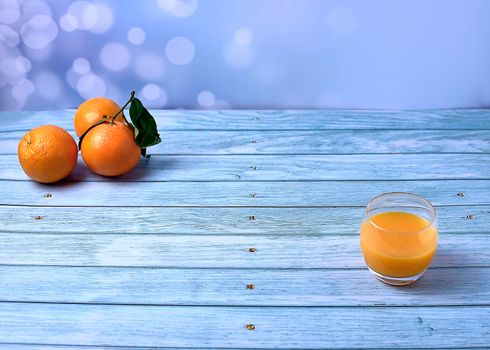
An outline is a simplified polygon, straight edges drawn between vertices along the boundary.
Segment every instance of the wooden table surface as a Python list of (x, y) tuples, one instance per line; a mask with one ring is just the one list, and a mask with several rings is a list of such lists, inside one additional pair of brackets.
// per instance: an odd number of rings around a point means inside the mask
[[(130, 175), (112, 179), (92, 175), (80, 161), (71, 177), (55, 185), (41, 185), (29, 180), (19, 166), (16, 153), (18, 140), (32, 127), (52, 123), (72, 131), (73, 111), (29, 112), (2, 112), (0, 121), (0, 349), (38, 349), (271, 348), (482, 348), (490, 346), (490, 110), (442, 110), (410, 112), (344, 111), (154, 111), (164, 142), (150, 149), (151, 159), (142, 161)], [(360, 252), (358, 230), (364, 207), (373, 196), (390, 191), (415, 192), (430, 200), (438, 210), (440, 234), (439, 249), (430, 269), (418, 283), (408, 287), (391, 287), (376, 281), (367, 270)]]

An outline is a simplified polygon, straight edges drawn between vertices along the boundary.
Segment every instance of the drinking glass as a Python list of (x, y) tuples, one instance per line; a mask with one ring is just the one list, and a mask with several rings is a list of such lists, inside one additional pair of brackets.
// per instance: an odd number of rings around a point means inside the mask
[(374, 198), (367, 204), (360, 230), (360, 242), (364, 259), (370, 271), (381, 281), (393, 285), (408, 285), (420, 278), (429, 266), (436, 251), (438, 240), (438, 235), (436, 211), (429, 201), (415, 194), (400, 192), (384, 193)]

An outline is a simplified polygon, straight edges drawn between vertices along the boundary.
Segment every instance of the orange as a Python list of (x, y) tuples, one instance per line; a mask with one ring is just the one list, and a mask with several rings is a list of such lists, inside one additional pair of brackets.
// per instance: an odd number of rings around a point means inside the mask
[(71, 135), (63, 129), (57, 126), (49, 125), (45, 125), (33, 129), (23, 136), (18, 145), (18, 156), (20, 164), (25, 173), (34, 180), (43, 183), (50, 183), (58, 181), (64, 178), (70, 174), (76, 165), (78, 154), (77, 144)]
[[(111, 99), (103, 97), (95, 97), (82, 103), (77, 110), (74, 117), (74, 126), (77, 136), (79, 137), (91, 126), (98, 121), (104, 116), (111, 117), (117, 113), (121, 108)], [(123, 122), (122, 112), (118, 114), (115, 120)]]
[(94, 172), (100, 175), (107, 176), (116, 176), (124, 174), (132, 170), (137, 164), (140, 158), (141, 152), (140, 148), (135, 142), (135, 137), (133, 129), (121, 122), (115, 122), (114, 124), (108, 123), (103, 123), (96, 126), (89, 131), (82, 140), (81, 151), (83, 159), (87, 166)]

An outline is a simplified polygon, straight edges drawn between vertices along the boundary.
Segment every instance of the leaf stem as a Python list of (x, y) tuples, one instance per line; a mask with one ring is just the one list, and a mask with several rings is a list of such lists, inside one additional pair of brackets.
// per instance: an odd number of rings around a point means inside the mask
[(80, 136), (78, 144), (78, 149), (81, 150), (81, 148), (82, 142), (87, 133), (96, 126), (105, 122), (108, 117), (104, 115), (102, 118), (92, 125)]
[(131, 103), (135, 95), (135, 91), (132, 91), (131, 94), (130, 98), (128, 100), (118, 112), (111, 117), (110, 116), (111, 121), (111, 125), (114, 125), (114, 121), (117, 116), (117, 115), (121, 114), (122, 117), (124, 121), (127, 125), (131, 125), (125, 117), (123, 112), (129, 103)]

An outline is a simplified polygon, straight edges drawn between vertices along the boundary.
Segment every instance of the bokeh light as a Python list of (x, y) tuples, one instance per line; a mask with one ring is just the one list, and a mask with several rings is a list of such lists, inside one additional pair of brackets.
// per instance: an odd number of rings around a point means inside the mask
[(5, 25), (0, 25), (0, 41), (4, 42), (6, 44), (11, 47), (15, 47), (19, 44), (20, 40), (19, 34), (10, 27), (11, 26)]
[(23, 79), (11, 89), (11, 92), (13, 97), (18, 104), (18, 105), (22, 106), (24, 105), (26, 100), (29, 96), (29, 95), (33, 94), (35, 90), (35, 87), (31, 80), (25, 79)]
[(96, 17), (96, 21), (94, 25), (90, 29), (91, 33), (101, 34), (106, 32), (112, 28), (113, 24), (113, 14), (111, 8), (101, 3), (96, 3), (92, 6), (94, 6), (97, 14)]
[(30, 71), (32, 67), (31, 61), (26, 57), (24, 56), (17, 56), (14, 61), (16, 69), (21, 72), (26, 73)]
[(106, 92), (106, 84), (102, 78), (94, 74), (88, 74), (83, 76), (79, 79), (77, 83), (76, 88), (81, 97), (85, 99), (88, 99), (99, 96), (104, 96)]
[(163, 10), (169, 14), (179, 17), (188, 17), (194, 14), (197, 9), (198, 4), (197, 0), (158, 0), (158, 4)]
[(242, 27), (237, 30), (234, 35), (234, 39), (236, 43), (236, 44), (246, 46), (251, 44), (253, 40), (253, 35), (250, 29)]
[(184, 65), (190, 63), (193, 59), (195, 55), (195, 50), (194, 45), (191, 40), (186, 37), (174, 37), (167, 42), (165, 49), (166, 56), (169, 61), (174, 64), (179, 65)]
[(350, 1), (285, 0), (277, 1), (245, 0), (155, 0), (138, 2), (97, 0), (0, 0), (0, 109), (51, 109), (76, 107), (86, 98), (103, 95), (125, 102), (129, 91), (135, 89), (143, 101), (153, 108), (329, 108), (429, 108), (474, 107), (490, 105), (490, 44), (490, 0), (444, 0), (439, 1), (403, 0), (395, 6), (387, 6), (385, 0), (374, 0), (370, 2)]
[(57, 25), (52, 18), (47, 15), (37, 15), (32, 17), (28, 22), (22, 25), (20, 33), (23, 43), (30, 48), (38, 50), (44, 48), (54, 40), (58, 34), (58, 29)]
[(91, 3), (87, 1), (75, 1), (69, 5), (67, 10), (67, 14), (77, 29), (82, 30), (88, 30), (92, 28), (96, 25), (98, 17), (97, 8)]
[(199, 93), (197, 97), (198, 104), (202, 107), (207, 108), (212, 108), (215, 103), (215, 97), (213, 93), (209, 91), (203, 91)]
[(145, 41), (146, 35), (143, 29), (139, 27), (133, 27), (131, 28), (130, 28), (127, 34), (128, 41), (132, 44), (135, 45), (140, 45)]
[(62, 29), (67, 32), (71, 32), (77, 29), (78, 23), (78, 22), (77, 18), (73, 16), (68, 14), (65, 14), (60, 17), (59, 24)]
[(152, 83), (150, 83), (143, 86), (141, 90), (141, 99), (144, 104), (149, 108), (160, 108), (164, 107), (167, 103), (167, 99), (168, 99), (166, 91), (159, 86)]
[(102, 49), (100, 53), (100, 60), (104, 67), (110, 70), (115, 71), (120, 71), (128, 67), (130, 60), (130, 53), (127, 47), (120, 43), (116, 42), (112, 42), (105, 45)]
[(19, 18), (21, 13), (20, 8), (20, 7), (17, 1), (13, 0), (2, 0), (2, 4), (0, 7), (0, 21), (1, 23), (12, 24), (16, 22)]
[(224, 58), (228, 65), (234, 68), (239, 69), (243, 69), (249, 67), (253, 62), (253, 54), (252, 49), (250, 46), (253, 41), (253, 35), (249, 28), (241, 27), (235, 31), (234, 36), (234, 40), (228, 44), (225, 48), (223, 52)]
[(29, 1), (24, 1), (22, 4), (21, 11), (21, 15), (26, 21), (34, 16), (42, 14), (52, 18), (53, 15), (50, 7), (46, 2), (38, 0), (33, 0)]
[(86, 1), (76, 1), (70, 4), (65, 14), (61, 15), (59, 22), (60, 26), (64, 31), (69, 32), (76, 30), (89, 31), (96, 34), (101, 34), (107, 32), (113, 25), (114, 18), (113, 13), (110, 7), (102, 3), (93, 3)]
[(72, 67), (66, 72), (65, 77), (65, 78), (68, 84), (72, 89), (76, 91), (77, 89), (77, 84), (82, 75), (78, 73)]
[(155, 84), (148, 84), (144, 86), (141, 92), (142, 95), (145, 99), (150, 100), (156, 100), (160, 95), (160, 90), (161, 90), (159, 86)]
[(14, 85), (26, 78), (26, 73), (22, 67), (19, 67), (16, 58), (12, 58), (8, 57), (0, 61), (0, 72), (4, 78), (6, 82), (12, 85)]
[(74, 60), (72, 65), (73, 69), (77, 74), (82, 75), (86, 74), (90, 72), (91, 68), (90, 62), (85, 58), (81, 57), (79, 57)]

